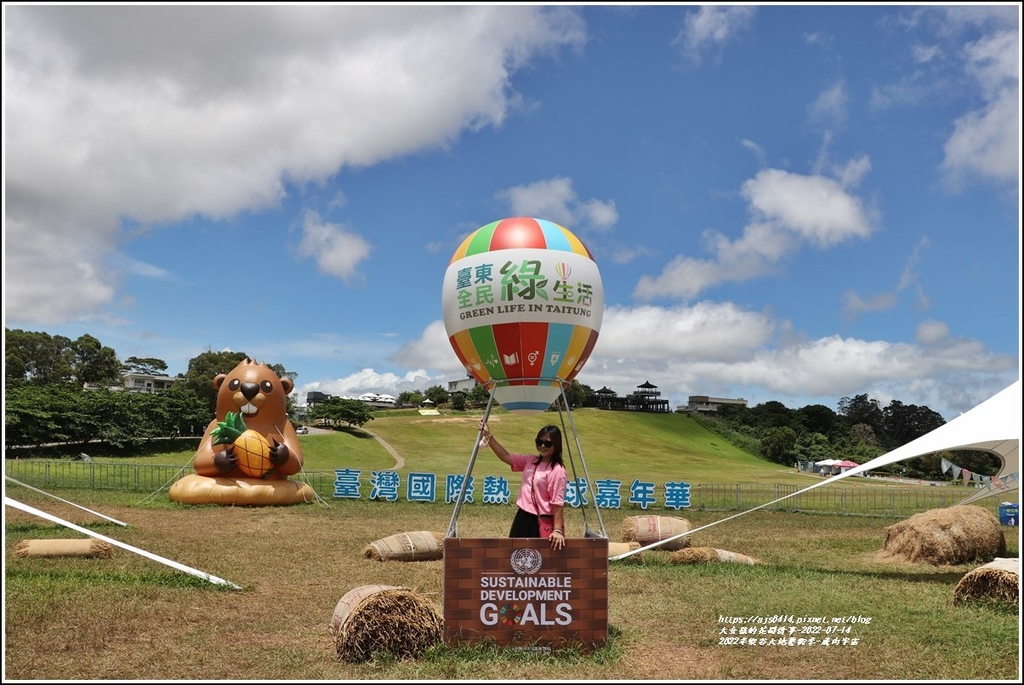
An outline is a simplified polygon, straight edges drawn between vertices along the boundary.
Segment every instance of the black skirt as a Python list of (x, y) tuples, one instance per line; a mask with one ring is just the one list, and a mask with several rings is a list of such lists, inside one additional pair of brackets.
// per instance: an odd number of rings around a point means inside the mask
[(538, 516), (530, 513), (518, 507), (517, 511), (511, 526), (508, 537), (513, 538), (536, 538), (540, 536), (539, 531), (539, 523)]

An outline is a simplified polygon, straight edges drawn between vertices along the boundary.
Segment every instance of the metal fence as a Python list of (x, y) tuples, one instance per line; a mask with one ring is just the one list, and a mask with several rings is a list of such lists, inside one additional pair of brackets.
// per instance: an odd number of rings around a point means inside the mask
[[(901, 518), (925, 511), (955, 505), (973, 492), (961, 487), (911, 488), (868, 486), (844, 486), (832, 485), (797, 494), (802, 488), (794, 485), (774, 484), (699, 484), (691, 488), (691, 506), (711, 510), (744, 510), (770, 503), (769, 509), (780, 511), (897, 517)], [(986, 502), (979, 504), (997, 512), (998, 502)]]
[[(691, 486), (689, 510), (743, 511), (767, 504), (768, 510), (813, 513), (876, 516), (902, 518), (925, 511), (954, 505), (972, 493), (967, 488), (954, 486), (927, 488), (829, 485), (798, 494), (800, 486), (780, 484), (699, 484)], [(190, 466), (103, 463), (76, 461), (28, 460), (6, 460), (6, 475), (15, 480), (37, 488), (75, 488), (152, 493), (167, 489), (177, 480), (195, 472)], [(327, 501), (335, 497), (335, 471), (305, 471), (299, 476)], [(977, 503), (997, 515), (1001, 498), (991, 497)], [(648, 509), (649, 513), (664, 512), (664, 505), (656, 504)], [(1017, 492), (1009, 493), (1012, 501), (1017, 502)], [(630, 506), (623, 497), (623, 506)], [(670, 515), (677, 510), (667, 509)]]

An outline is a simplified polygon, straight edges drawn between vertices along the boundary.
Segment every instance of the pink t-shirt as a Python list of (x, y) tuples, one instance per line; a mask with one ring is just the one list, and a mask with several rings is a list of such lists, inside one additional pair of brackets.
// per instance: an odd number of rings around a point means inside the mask
[(564, 506), (564, 498), (567, 481), (566, 471), (563, 465), (553, 465), (543, 462), (537, 463), (536, 455), (510, 453), (512, 472), (523, 472), (520, 490), (516, 502), (517, 506), (530, 513), (541, 515), (552, 515), (552, 506)]

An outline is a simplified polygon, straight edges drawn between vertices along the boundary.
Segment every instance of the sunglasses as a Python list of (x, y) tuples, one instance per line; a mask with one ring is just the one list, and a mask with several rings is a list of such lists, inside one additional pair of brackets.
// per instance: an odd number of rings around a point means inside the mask
[(538, 448), (542, 447), (547, 448), (552, 447), (554, 443), (550, 440), (544, 440), (538, 439), (535, 441)]

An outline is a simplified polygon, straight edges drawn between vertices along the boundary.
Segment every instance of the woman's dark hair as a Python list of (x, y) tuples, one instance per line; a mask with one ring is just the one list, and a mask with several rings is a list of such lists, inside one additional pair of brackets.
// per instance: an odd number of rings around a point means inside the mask
[[(552, 464), (560, 464), (564, 466), (562, 455), (562, 434), (559, 428), (553, 425), (548, 425), (541, 428), (536, 436), (535, 440), (540, 440), (545, 437), (553, 442)], [(539, 454), (535, 463), (542, 461)]]

